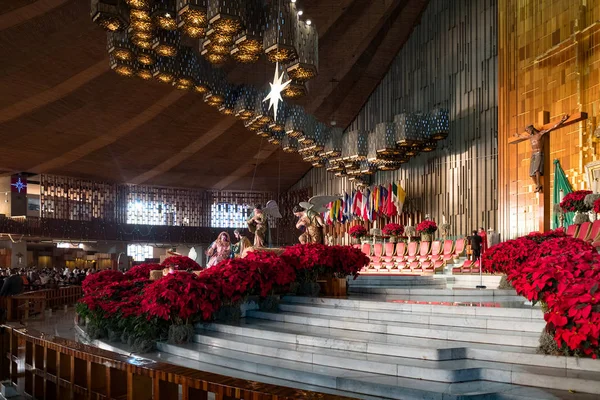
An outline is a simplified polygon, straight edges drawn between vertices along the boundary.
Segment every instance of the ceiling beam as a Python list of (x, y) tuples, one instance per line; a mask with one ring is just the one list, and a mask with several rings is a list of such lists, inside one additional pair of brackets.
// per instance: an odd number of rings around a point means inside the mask
[(80, 72), (57, 85), (11, 105), (5, 108), (0, 110), (0, 124), (12, 120), (62, 98), (86, 84), (109, 70), (109, 63), (107, 58)]
[(150, 170), (131, 179), (129, 183), (137, 184), (141, 184), (161, 174), (166, 172), (175, 167), (204, 148), (219, 137), (236, 123), (235, 117), (226, 116), (214, 126), (196, 140), (169, 158)]
[(109, 145), (150, 121), (167, 108), (175, 103), (184, 96), (186, 92), (177, 90), (173, 90), (168, 94), (136, 116), (119, 125), (114, 129), (65, 153), (60, 156), (26, 170), (29, 172), (40, 173), (51, 171), (69, 164), (97, 150)]
[(0, 31), (20, 24), (28, 20), (35, 18), (48, 12), (68, 2), (70, 0), (38, 0), (32, 3), (3, 14), (0, 14)]

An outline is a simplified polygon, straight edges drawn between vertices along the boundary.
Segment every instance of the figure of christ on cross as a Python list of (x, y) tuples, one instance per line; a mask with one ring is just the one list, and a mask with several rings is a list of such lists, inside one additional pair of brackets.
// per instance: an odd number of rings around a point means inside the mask
[(536, 185), (536, 188), (534, 192), (542, 192), (543, 186), (539, 178), (544, 175), (544, 160), (545, 154), (543, 136), (560, 127), (566, 122), (570, 115), (565, 115), (559, 122), (550, 128), (540, 131), (536, 129), (533, 125), (529, 125), (526, 129), (527, 134), (515, 134), (516, 137), (529, 140), (531, 144), (532, 152), (530, 163), (530, 169), (529, 173)]

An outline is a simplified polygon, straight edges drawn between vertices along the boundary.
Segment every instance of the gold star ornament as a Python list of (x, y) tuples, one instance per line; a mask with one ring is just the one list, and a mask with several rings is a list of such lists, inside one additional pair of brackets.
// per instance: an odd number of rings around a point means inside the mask
[(283, 77), (283, 72), (279, 76), (278, 69), (278, 63), (276, 63), (275, 73), (273, 81), (270, 85), (271, 89), (268, 95), (264, 98), (263, 102), (269, 100), (269, 110), (273, 107), (274, 115), (274, 120), (277, 121), (277, 116), (278, 104), (283, 101), (281, 95), (282, 91), (291, 83), (291, 79), (284, 83), (282, 83)]

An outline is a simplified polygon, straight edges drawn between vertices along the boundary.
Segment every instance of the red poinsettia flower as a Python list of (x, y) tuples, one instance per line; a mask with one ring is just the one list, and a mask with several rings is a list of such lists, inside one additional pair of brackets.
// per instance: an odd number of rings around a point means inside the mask
[(584, 200), (587, 195), (592, 193), (592, 191), (586, 190), (579, 190), (568, 194), (564, 196), (563, 200), (559, 203), (561, 208), (564, 212), (587, 212), (591, 210), (591, 208), (585, 204)]
[(404, 232), (404, 226), (400, 224), (392, 223), (387, 223), (382, 230), (383, 234), (389, 236), (399, 236), (403, 234)]
[(432, 234), (437, 231), (438, 228), (436, 223), (433, 221), (428, 220), (424, 220), (417, 225), (416, 229), (418, 233), (421, 233)]
[(172, 256), (165, 259), (160, 265), (164, 268), (172, 268), (176, 271), (196, 271), (204, 269), (199, 264), (190, 258), (186, 256)]
[(366, 235), (367, 231), (365, 227), (361, 225), (355, 225), (350, 228), (348, 232), (351, 237), (356, 238), (360, 238)]

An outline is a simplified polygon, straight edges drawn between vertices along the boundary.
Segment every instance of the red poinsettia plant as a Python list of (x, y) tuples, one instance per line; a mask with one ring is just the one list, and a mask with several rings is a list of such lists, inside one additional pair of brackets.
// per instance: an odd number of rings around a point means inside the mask
[(404, 226), (400, 224), (392, 223), (387, 223), (382, 230), (383, 234), (389, 236), (399, 236), (403, 234), (404, 232)]
[(91, 294), (99, 290), (99, 289), (112, 283), (121, 281), (126, 279), (125, 275), (119, 271), (109, 270), (103, 270), (93, 274), (88, 275), (82, 283), (82, 289), (85, 295)]
[(600, 255), (590, 244), (578, 239), (565, 236), (563, 230), (543, 233), (535, 233), (491, 247), (483, 256), (483, 267), (485, 271), (504, 272), (517, 292), (533, 302), (541, 301), (545, 303), (547, 310), (544, 317), (547, 323), (546, 329), (554, 338), (560, 353), (597, 358), (600, 354), (599, 336), (600, 332), (600, 293), (598, 289), (600, 281)]
[(212, 290), (219, 290), (212, 287), (208, 287), (194, 274), (178, 271), (153, 282), (144, 289), (144, 299), (141, 303), (142, 312), (146, 313), (148, 318), (155, 317), (166, 320), (170, 320), (176, 324), (184, 324), (191, 318), (199, 314), (208, 319), (221, 306), (219, 301), (210, 302), (205, 301), (207, 294), (206, 292)]
[(125, 275), (128, 279), (132, 279), (149, 278), (151, 271), (156, 270), (160, 270), (164, 268), (160, 264), (150, 263), (145, 263), (138, 265), (134, 266), (125, 273)]
[(593, 210), (596, 214), (600, 213), (600, 199), (598, 199), (594, 201)]
[(359, 239), (367, 234), (367, 230), (364, 226), (360, 225), (355, 225), (350, 228), (348, 232), (351, 237)]
[(435, 221), (428, 220), (424, 220), (417, 225), (416, 229), (418, 233), (432, 234), (436, 232), (438, 228), (436, 223), (435, 222)]
[(563, 200), (559, 203), (561, 208), (564, 212), (589, 212), (592, 208), (586, 205), (584, 200), (587, 195), (592, 194), (592, 191), (586, 190), (579, 190), (568, 194), (564, 196)]
[(199, 264), (190, 258), (186, 256), (172, 256), (165, 259), (160, 265), (164, 268), (172, 268), (176, 271), (196, 271), (204, 269)]

